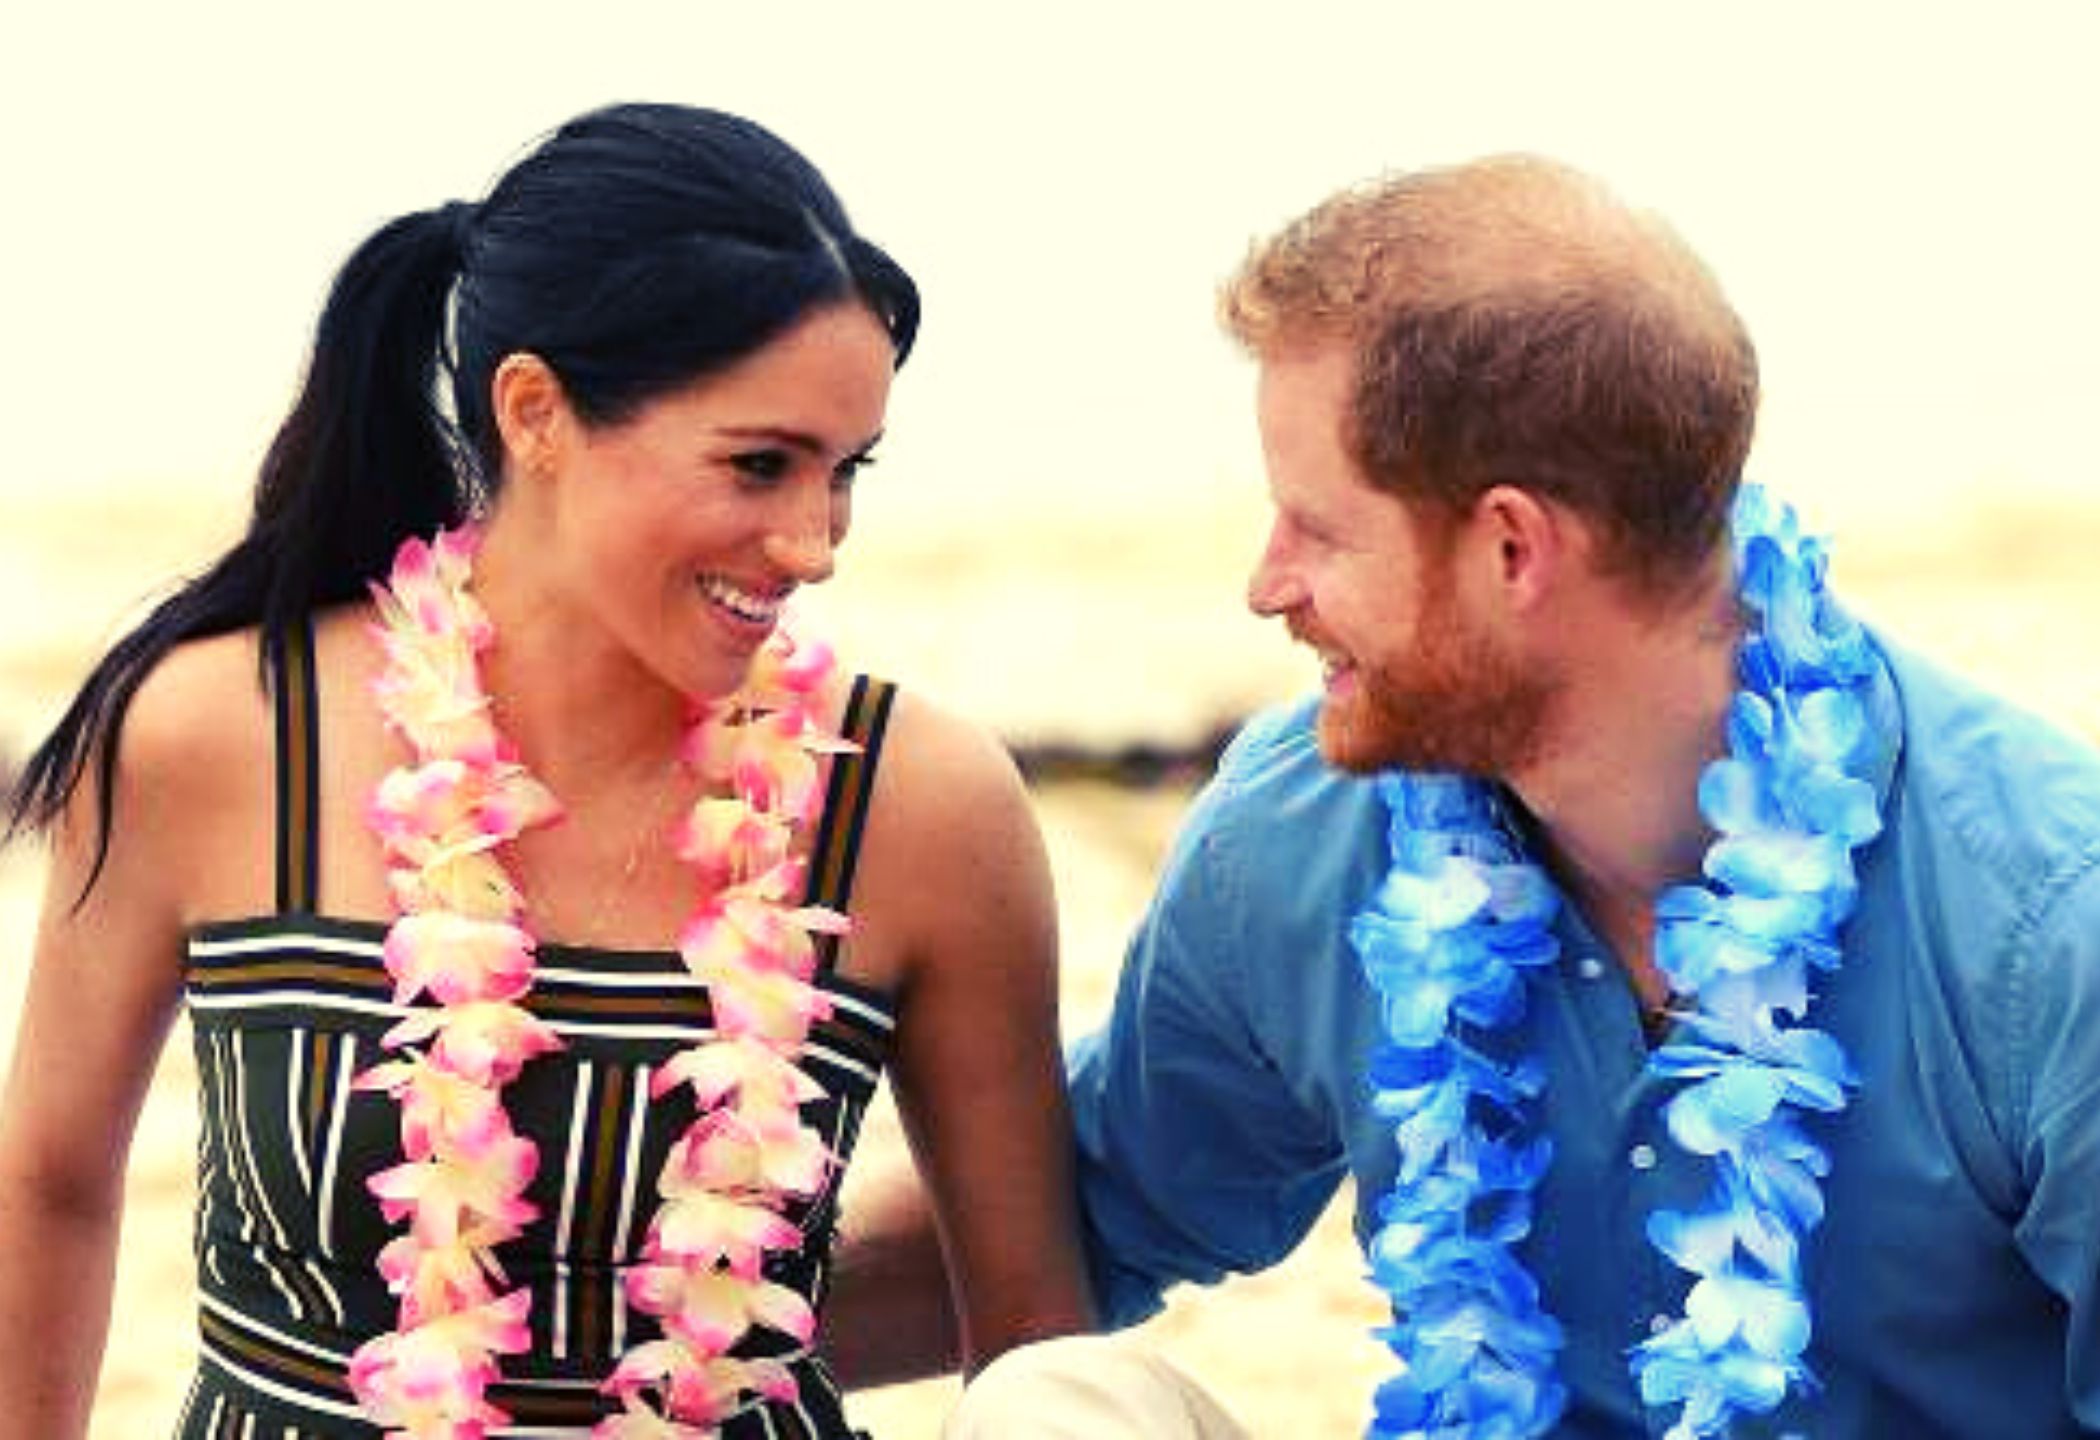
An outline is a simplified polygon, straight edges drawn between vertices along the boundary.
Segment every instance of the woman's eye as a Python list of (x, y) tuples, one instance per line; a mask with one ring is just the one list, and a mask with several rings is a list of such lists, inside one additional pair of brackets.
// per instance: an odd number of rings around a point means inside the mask
[(785, 477), (790, 470), (790, 458), (784, 451), (775, 449), (739, 453), (731, 457), (731, 463), (739, 475), (755, 482), (768, 483), (775, 482)]
[(875, 463), (876, 458), (873, 454), (863, 453), (852, 456), (841, 462), (833, 473), (832, 484), (833, 488), (839, 490), (851, 489), (860, 472)]

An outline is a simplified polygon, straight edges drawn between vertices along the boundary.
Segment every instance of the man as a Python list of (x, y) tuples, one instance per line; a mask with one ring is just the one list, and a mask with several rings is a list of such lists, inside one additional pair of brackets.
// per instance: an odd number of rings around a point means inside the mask
[[(1738, 489), (1757, 402), (1753, 347), (1712, 278), (1673, 234), (1573, 171), (1508, 158), (1396, 179), (1332, 198), (1258, 249), (1225, 291), (1225, 323), (1259, 362), (1259, 417), (1276, 518), (1248, 598), (1321, 656), (1323, 695), (1249, 725), (1190, 816), (1130, 952), (1111, 1020), (1070, 1055), (1088, 1250), (1105, 1325), (1140, 1320), (1171, 1284), (1261, 1269), (1292, 1250), (1346, 1173), (1375, 1282), (1394, 1300), (1395, 1379), (1364, 1404), (1375, 1435), (2046, 1437), (2100, 1431), (2100, 756), (1853, 624), (1822, 586), (1822, 553), (1770, 499)], [(1098, 1357), (1063, 1341), (995, 1365), (964, 1399), (961, 1434), (1112, 1434), (1056, 1424), (1050, 1393)], [(901, 1206), (841, 1266), (841, 1339), (849, 1370), (896, 1366), (934, 1327), (896, 1324), (865, 1352), (864, 1279), (911, 1269)], [(1141, 1363), (1122, 1400), (1201, 1409), (1186, 1378)]]

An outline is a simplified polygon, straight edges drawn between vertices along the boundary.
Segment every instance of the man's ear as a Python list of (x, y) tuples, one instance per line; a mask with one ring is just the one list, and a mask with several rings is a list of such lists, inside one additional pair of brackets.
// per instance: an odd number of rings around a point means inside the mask
[(1504, 608), (1515, 614), (1531, 613), (1551, 602), (1573, 556), (1568, 518), (1560, 509), (1530, 491), (1514, 485), (1496, 485), (1481, 494), (1468, 521), (1469, 542), (1484, 565), (1490, 586), (1500, 595)]
[(524, 350), (504, 356), (491, 378), (491, 408), (505, 457), (516, 475), (536, 475), (554, 472), (571, 430), (574, 416), (558, 374), (540, 357)]

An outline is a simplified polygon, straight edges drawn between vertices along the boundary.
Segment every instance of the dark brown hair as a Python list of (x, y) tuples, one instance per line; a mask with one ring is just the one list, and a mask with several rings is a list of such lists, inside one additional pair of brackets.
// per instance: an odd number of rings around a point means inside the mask
[(363, 242), (340, 270), (321, 313), (304, 382), (261, 467), (248, 532), (206, 571), (177, 588), (99, 661), (51, 734), (32, 755), (7, 797), (5, 836), (52, 823), (91, 767), (97, 782), (97, 875), (109, 841), (117, 738), (132, 698), (151, 670), (180, 642), (260, 625), (266, 677), (288, 623), (319, 606), (362, 597), (405, 538), (457, 523), (502, 481), (499, 445), (488, 401), (492, 374), (507, 354), (528, 350), (546, 360), (587, 422), (612, 425), (654, 399), (757, 350), (809, 312), (844, 301), (865, 304), (887, 329), (900, 365), (915, 341), (920, 297), (908, 273), (852, 227), (841, 202), (809, 160), (756, 123), (718, 111), (666, 104), (615, 104), (575, 118), (541, 140), (479, 203), (456, 202), (396, 218)]

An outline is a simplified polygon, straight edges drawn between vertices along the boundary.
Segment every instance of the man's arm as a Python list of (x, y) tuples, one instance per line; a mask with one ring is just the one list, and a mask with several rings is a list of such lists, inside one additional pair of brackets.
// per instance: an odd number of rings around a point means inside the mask
[[(1126, 954), (1111, 1016), (1067, 1052), (1077, 1152), (1080, 1221), (1101, 1326), (1133, 1324), (1158, 1309), (1168, 1286), (1259, 1270), (1289, 1254), (1314, 1222), (1344, 1173), (1344, 1158), (1332, 1118), (1303, 1107), (1255, 1037), (1245, 983), (1248, 966), (1304, 966), (1308, 936), (1281, 932), (1304, 907), (1279, 903), (1278, 886), (1295, 899), (1307, 883), (1302, 847), (1323, 831), (1278, 826), (1274, 814), (1318, 768), (1304, 724), (1273, 716), (1244, 733), (1222, 762), (1220, 778), (1197, 800), (1168, 858), (1157, 893)], [(957, 1368), (959, 1349), (929, 1203), (906, 1176), (872, 1174), (860, 1199), (849, 1191), (825, 1341), (849, 1387), (919, 1378)], [(1287, 995), (1264, 1002), (1289, 1007)]]
[[(1317, 1003), (1309, 991), (1329, 969), (1311, 958), (1341, 934), (1341, 898), (1358, 807), (1319, 759), (1307, 709), (1258, 716), (1226, 750), (1217, 777), (1199, 796), (1170, 849), (1155, 896), (1126, 953), (1111, 1014), (1101, 1027), (1067, 1048), (1083, 1232), (1100, 1325), (1119, 1329), (1156, 1313), (1168, 1288), (1263, 1270), (1296, 1249), (1329, 1200), (1347, 1168), (1336, 1116), (1300, 1098), (1312, 1090), (1306, 1057), (1324, 1054), (1334, 1006)], [(1287, 1030), (1297, 1043), (1279, 1048), (1263, 1027)]]
[(2100, 870), (2091, 870), (2060, 899), (2050, 923), (2037, 928), (2028, 958), (2036, 979), (2024, 1017), (2024, 1055), (2030, 1066), (2032, 1092), (2021, 1162), (2033, 1191), (2014, 1232), (2017, 1245), (2043, 1281), (2066, 1303), (2066, 1404), (2082, 1427), (2100, 1434), (2100, 1127), (2093, 1122), (2100, 1109), (2100, 905)]

